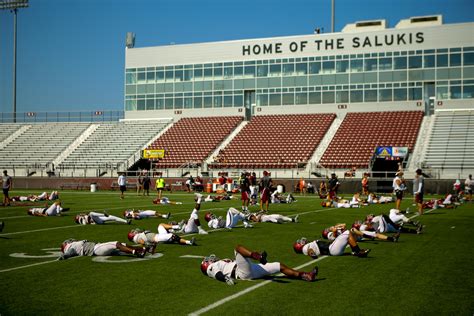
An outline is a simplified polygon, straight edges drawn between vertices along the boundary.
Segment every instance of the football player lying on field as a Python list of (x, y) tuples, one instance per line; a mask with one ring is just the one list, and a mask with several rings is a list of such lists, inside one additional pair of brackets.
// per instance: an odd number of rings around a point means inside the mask
[(217, 229), (220, 228), (224, 228), (231, 229), (238, 225), (238, 221), (242, 221), (245, 228), (250, 228), (253, 226), (244, 218), (247, 215), (232, 207), (228, 209), (226, 216), (226, 220), (221, 217), (216, 216), (212, 213), (208, 211), (205, 215), (205, 219), (208, 223), (209, 228)]
[(153, 200), (153, 204), (159, 204), (166, 205), (170, 204), (174, 205), (178, 205), (182, 204), (182, 202), (178, 202), (170, 201), (169, 198), (165, 197), (160, 198), (162, 199), (158, 198), (157, 198)]
[[(265, 251), (261, 253), (253, 252), (241, 245), (237, 245), (234, 250), (235, 260), (227, 259), (221, 260), (214, 255), (206, 256), (201, 263), (201, 270), (203, 274), (222, 282), (225, 282), (229, 285), (235, 285), (235, 279), (247, 280), (258, 279), (280, 272), (289, 278), (299, 279), (311, 282), (316, 280), (318, 269), (316, 266), (311, 272), (304, 272), (295, 270), (290, 268), (284, 264), (279, 262), (267, 262), (267, 254)], [(259, 263), (252, 262), (251, 259), (259, 261)]]
[(118, 217), (116, 216), (110, 215), (106, 212), (105, 211), (102, 213), (94, 212), (90, 212), (87, 214), (82, 213), (75, 216), (75, 222), (78, 224), (84, 225), (93, 224), (104, 224), (108, 222), (115, 222), (123, 224), (131, 224), (131, 219), (126, 220)]
[(55, 201), (51, 206), (43, 208), (31, 208), (27, 211), (28, 215), (37, 216), (61, 216), (61, 213), (69, 210), (69, 208), (62, 208), (61, 203), (60, 201)]
[(153, 210), (132, 210), (128, 209), (123, 212), (125, 218), (134, 219), (138, 220), (141, 219), (153, 217), (160, 217), (165, 219), (169, 219), (171, 217), (171, 213), (169, 212), (165, 214), (163, 214)]
[(172, 232), (170, 230), (176, 230), (180, 229), (180, 225), (174, 225), (161, 223), (158, 227), (158, 234), (148, 231), (137, 228), (132, 230), (128, 233), (128, 239), (138, 244), (141, 244), (151, 248), (153, 253), (155, 246), (159, 243), (178, 243), (184, 245), (196, 245), (194, 236), (190, 241), (180, 237)]
[(180, 232), (183, 233), (189, 234), (191, 233), (208, 234), (208, 232), (204, 230), (201, 226), (198, 214), (201, 206), (202, 198), (202, 194), (198, 193), (195, 193), (195, 199), (196, 203), (194, 208), (190, 215), (189, 219), (186, 221), (182, 228)]
[[(357, 243), (357, 235), (351, 231), (339, 229), (331, 232), (334, 239), (328, 241), (320, 240), (316, 240), (309, 242), (303, 237), (299, 239), (293, 244), (293, 248), (296, 253), (301, 253), (309, 256), (315, 259), (320, 255), (341, 256), (344, 254), (345, 249), (348, 244), (351, 248), (353, 256), (362, 257), (366, 257), (370, 251), (370, 249), (361, 249)], [(323, 237), (327, 236), (330, 231), (326, 229), (323, 232)]]
[(370, 229), (369, 228), (366, 224), (359, 220), (358, 220), (353, 223), (351, 231), (358, 236), (357, 238), (358, 242), (364, 238), (371, 239), (376, 239), (388, 241), (392, 242), (396, 242), (398, 241), (400, 236), (400, 232), (395, 233), (393, 236), (388, 236), (384, 234), (382, 234)]
[[(380, 233), (389, 233), (404, 232), (409, 233), (420, 234), (424, 228), (424, 225), (422, 225), (418, 222), (414, 222), (410, 220), (404, 223), (404, 219), (400, 217), (398, 213), (399, 211), (395, 209), (393, 213), (391, 209), (391, 216), (383, 214), (375, 216), (373, 214), (367, 215), (365, 222), (368, 228), (367, 230), (371, 230)], [(414, 226), (412, 227), (407, 227), (406, 223)], [(392, 219), (399, 219), (395, 223)]]
[(58, 260), (63, 260), (71, 257), (80, 256), (103, 256), (120, 255), (120, 251), (121, 252), (134, 255), (138, 257), (143, 258), (147, 251), (144, 247), (135, 247), (124, 244), (117, 241), (114, 241), (102, 243), (91, 242), (87, 240), (82, 240), (68, 239), (63, 242), (61, 246), (61, 251), (62, 253)]
[(299, 215), (294, 216), (296, 217), (290, 218), (290, 217), (278, 214), (266, 214), (266, 212), (260, 212), (256, 213), (252, 213), (248, 215), (247, 216), (247, 217), (249, 221), (258, 222), (265, 222), (281, 224), (285, 222), (292, 222), (297, 223)]

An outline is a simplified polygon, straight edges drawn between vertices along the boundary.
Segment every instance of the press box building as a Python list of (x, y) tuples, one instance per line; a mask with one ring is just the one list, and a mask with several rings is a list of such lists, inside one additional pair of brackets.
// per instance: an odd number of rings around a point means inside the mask
[(345, 26), (341, 32), (334, 33), (190, 44), (135, 48), (126, 48), (125, 77), (125, 119), (137, 119), (155, 117), (178, 117), (237, 115), (248, 117), (253, 115), (299, 113), (331, 113), (368, 111), (423, 110), (430, 115), (435, 109), (456, 108), (472, 108), (474, 96), (474, 23), (443, 24), (442, 15), (411, 18), (401, 21), (393, 28), (388, 28), (385, 20), (361, 22)]

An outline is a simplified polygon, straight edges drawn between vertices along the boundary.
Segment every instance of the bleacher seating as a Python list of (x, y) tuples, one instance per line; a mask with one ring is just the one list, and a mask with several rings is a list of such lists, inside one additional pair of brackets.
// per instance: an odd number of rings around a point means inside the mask
[(0, 143), (6, 139), (12, 134), (21, 128), (22, 124), (13, 124), (4, 123), (0, 124)]
[(157, 121), (138, 121), (136, 122), (125, 122), (101, 123), (97, 129), (59, 165), (63, 168), (86, 168), (111, 167), (124, 162), (144, 146), (158, 134), (169, 122)]
[(474, 111), (470, 110), (458, 110), (456, 111), (437, 111), (434, 118), (433, 128), (425, 155), (425, 164), (431, 168), (448, 169), (474, 169)]
[(417, 137), (424, 113), (421, 111), (401, 111), (399, 112), (376, 112), (348, 113), (321, 159), (320, 164), (327, 168), (367, 168), (377, 146), (393, 146), (408, 147), (411, 152), (415, 145)]
[(221, 152), (220, 152), (217, 163), (211, 165), (212, 168), (288, 168), (303, 167), (308, 161), (335, 118), (335, 114), (297, 114), (293, 115), (272, 115), (254, 116), (251, 120)]
[(165, 157), (157, 162), (157, 168), (177, 168), (184, 165), (200, 165), (217, 147), (238, 125), (242, 121), (242, 117), (234, 116), (226, 116), (222, 117), (211, 117), (183, 118), (178, 121), (159, 138), (154, 141), (152, 145), (147, 148), (152, 149), (165, 149)]
[[(91, 124), (87, 123), (36, 123), (20, 135), (0, 151), (0, 155), (1, 167), (5, 168), (18, 167), (41, 166), (45, 166), (51, 162), (77, 138)], [(17, 128), (21, 128), (20, 123)]]

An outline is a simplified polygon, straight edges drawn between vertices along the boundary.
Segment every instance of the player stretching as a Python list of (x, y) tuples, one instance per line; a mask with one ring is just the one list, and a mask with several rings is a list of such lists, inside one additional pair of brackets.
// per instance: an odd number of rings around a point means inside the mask
[[(201, 270), (203, 274), (222, 282), (225, 282), (229, 285), (235, 285), (235, 279), (247, 280), (258, 279), (280, 272), (289, 278), (299, 279), (311, 282), (316, 280), (318, 269), (316, 266), (311, 272), (304, 272), (295, 270), (290, 268), (284, 264), (279, 262), (267, 262), (267, 254), (265, 251), (261, 253), (253, 252), (241, 245), (237, 245), (234, 250), (235, 260), (227, 259), (221, 260), (214, 255), (206, 256), (201, 263)], [(251, 259), (259, 261), (259, 263), (253, 263)]]

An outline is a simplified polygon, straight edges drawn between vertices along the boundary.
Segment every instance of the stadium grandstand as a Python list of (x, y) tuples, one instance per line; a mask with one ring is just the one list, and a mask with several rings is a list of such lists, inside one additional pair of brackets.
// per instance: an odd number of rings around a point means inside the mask
[[(474, 80), (474, 23), (444, 24), (442, 15), (408, 18), (389, 28), (385, 20), (365, 21), (347, 25), (337, 33), (136, 48), (126, 47), (125, 73), (124, 118), (115, 121), (63, 122), (33, 122), (26, 120), (14, 124), (4, 119), (0, 133), (0, 167), (17, 176), (63, 176), (114, 177), (120, 172), (151, 168), (171, 177), (180, 177), (188, 172), (197, 175), (223, 171), (239, 173), (243, 170), (272, 171), (282, 178), (294, 178), (296, 174), (308, 176), (325, 175), (334, 172), (342, 174), (348, 169), (356, 169), (356, 176), (375, 170), (385, 172), (385, 176), (391, 176), (395, 170), (392, 163), (379, 163), (384, 160), (401, 162), (406, 169), (412, 171), (421, 167), (433, 178), (455, 178), (473, 172)], [(145, 152), (161, 151), (164, 155), (148, 159), (141, 155)]]

